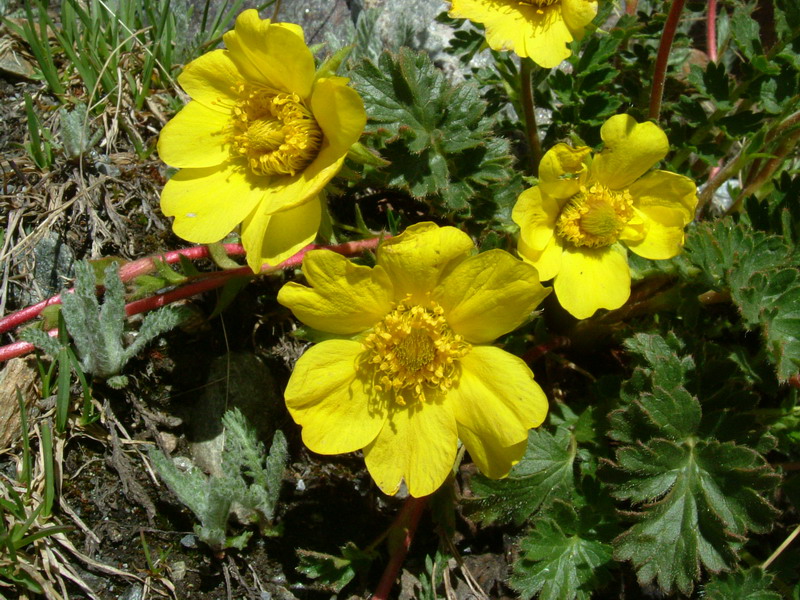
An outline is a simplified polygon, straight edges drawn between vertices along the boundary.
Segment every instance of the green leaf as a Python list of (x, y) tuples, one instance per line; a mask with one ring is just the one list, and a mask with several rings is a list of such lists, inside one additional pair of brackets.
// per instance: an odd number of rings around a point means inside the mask
[(692, 229), (687, 237), (686, 253), (689, 259), (702, 270), (707, 284), (719, 290), (729, 290), (733, 301), (739, 309), (745, 325), (751, 329), (760, 325), (765, 349), (775, 366), (779, 379), (784, 381), (800, 372), (800, 271), (797, 267), (796, 254), (782, 237), (748, 229), (741, 224), (734, 224), (730, 218), (711, 223), (703, 223)]
[(470, 502), (469, 511), (481, 520), (489, 522), (510, 522), (521, 523), (556, 499), (570, 500), (575, 488), (574, 465), (577, 454), (577, 446), (573, 436), (567, 427), (559, 427), (554, 434), (542, 429), (530, 430), (526, 453), (520, 462), (515, 465), (507, 478), (500, 480), (493, 480), (480, 476), (473, 477), (471, 483), (476, 500)]
[(477, 87), (469, 83), (452, 85), (426, 54), (403, 48), (397, 54), (383, 53), (376, 64), (368, 59), (359, 64), (352, 74), (353, 83), (362, 95), (369, 118), (364, 142), (378, 151), (390, 164), (384, 168), (367, 172), (376, 184), (397, 188), (448, 213), (467, 210), (476, 196), (493, 197), (485, 188), (499, 182), (506, 183), (514, 179), (507, 141), (492, 136), (493, 121), (485, 116), (486, 104), (480, 97)]
[(644, 505), (642, 511), (628, 514), (638, 522), (615, 540), (615, 557), (619, 560), (630, 560), (636, 565), (639, 582), (646, 583), (656, 579), (660, 588), (669, 593), (676, 588), (685, 594), (689, 594), (702, 566), (713, 572), (731, 568), (736, 558), (736, 554), (748, 531), (767, 531), (778, 513), (761, 495), (775, 486), (779, 478), (757, 452), (731, 443), (699, 442), (694, 446), (654, 439), (644, 446), (621, 448), (617, 454), (618, 467), (630, 475), (630, 480), (617, 488), (614, 496)]
[(340, 592), (354, 577), (357, 572), (363, 572), (367, 570), (374, 559), (378, 556), (376, 552), (371, 550), (361, 550), (351, 542), (341, 547), (341, 555), (337, 556), (298, 548), (297, 553), (300, 561), (297, 570), (309, 578), (317, 580), (318, 585), (325, 590), (335, 593)]
[(708, 600), (781, 600), (781, 595), (769, 589), (772, 582), (773, 577), (756, 567), (744, 571), (720, 575), (712, 578), (704, 587), (704, 597)]
[(612, 482), (612, 496), (629, 502), (639, 509), (624, 514), (635, 523), (614, 541), (616, 559), (632, 561), (642, 584), (654, 581), (668, 594), (676, 590), (689, 595), (702, 567), (714, 573), (734, 567), (738, 550), (749, 532), (764, 532), (771, 528), (777, 513), (766, 497), (780, 479), (760, 453), (730, 441), (723, 442), (699, 437), (702, 414), (700, 404), (687, 388), (695, 374), (693, 360), (683, 356), (678, 338), (639, 334), (626, 342), (626, 347), (644, 359), (623, 387), (623, 407), (612, 414), (610, 437), (626, 444), (617, 449)]
[(683, 387), (687, 372), (695, 367), (690, 356), (680, 357), (675, 353), (682, 347), (674, 336), (666, 339), (655, 335), (638, 334), (625, 342), (626, 347), (644, 358), (648, 366), (639, 366), (622, 388), (622, 398), (627, 401), (625, 408), (614, 412), (610, 415), (611, 429), (609, 434), (612, 439), (631, 444), (642, 438), (654, 436), (665, 436), (671, 439), (681, 439), (694, 433), (700, 424), (701, 410), (698, 401)]
[(590, 600), (593, 591), (607, 580), (607, 566), (611, 563), (612, 551), (610, 544), (601, 541), (592, 523), (590, 510), (582, 510), (580, 518), (571, 506), (559, 501), (554, 506), (554, 517), (539, 521), (521, 543), (522, 556), (515, 564), (510, 583), (525, 599), (536, 597), (542, 600)]
[(737, 44), (747, 59), (751, 59), (758, 54), (762, 54), (760, 40), (760, 27), (757, 21), (752, 18), (749, 13), (753, 9), (749, 8), (744, 5), (737, 5), (731, 20), (731, 32)]

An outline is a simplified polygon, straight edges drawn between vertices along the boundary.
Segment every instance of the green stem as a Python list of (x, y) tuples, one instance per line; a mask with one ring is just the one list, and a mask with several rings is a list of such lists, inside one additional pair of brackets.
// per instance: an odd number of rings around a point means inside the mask
[(521, 79), (521, 85), (522, 101), (527, 139), (529, 144), (530, 150), (531, 172), (534, 176), (538, 175), (539, 164), (543, 155), (535, 115), (535, 107), (532, 80), (533, 62), (529, 59), (522, 59), (520, 75)]
[(789, 153), (793, 151), (800, 140), (800, 128), (786, 138), (777, 149), (773, 152), (774, 156), (766, 162), (763, 167), (744, 188), (729, 212), (734, 212), (739, 211), (745, 198), (754, 193), (765, 183), (770, 180), (778, 168), (786, 158)]
[(649, 118), (655, 121), (659, 120), (664, 89), (667, 65), (669, 56), (681, 13), (685, 4), (685, 0), (673, 0), (662, 34), (656, 60), (649, 109)]
[(800, 524), (795, 529), (784, 541), (762, 565), (762, 569), (766, 570), (770, 565), (792, 542), (800, 533)]

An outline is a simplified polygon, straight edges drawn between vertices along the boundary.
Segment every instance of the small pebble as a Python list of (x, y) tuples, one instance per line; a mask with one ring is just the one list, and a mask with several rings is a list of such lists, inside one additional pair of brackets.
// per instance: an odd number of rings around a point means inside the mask
[(143, 587), (137, 583), (128, 588), (123, 594), (118, 597), (118, 600), (141, 600), (143, 596)]
[(174, 581), (181, 581), (186, 575), (187, 569), (185, 561), (175, 561), (170, 565), (171, 579)]
[(177, 457), (173, 457), (173, 463), (177, 469), (184, 472), (188, 471), (194, 466), (190, 458), (184, 457), (179, 456)]

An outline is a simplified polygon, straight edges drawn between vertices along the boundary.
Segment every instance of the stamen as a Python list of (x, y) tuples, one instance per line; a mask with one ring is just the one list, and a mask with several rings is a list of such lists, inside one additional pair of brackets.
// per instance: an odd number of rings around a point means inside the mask
[(407, 298), (393, 309), (372, 331), (363, 341), (366, 350), (358, 368), (368, 371), (374, 386), (378, 391), (392, 392), (395, 403), (404, 406), (410, 402), (424, 401), (428, 395), (449, 390), (456, 380), (458, 360), (470, 351), (471, 346), (451, 330), (443, 315), (443, 311), (438, 304), (431, 302), (429, 306), (411, 305)]
[(237, 90), (240, 100), (234, 111), (234, 121), (231, 137), (233, 151), (246, 159), (248, 167), (255, 175), (295, 175), (314, 160), (322, 144), (322, 133), (312, 114), (302, 103), (296, 94), (288, 94), (243, 83)]
[(595, 182), (590, 188), (581, 186), (581, 191), (569, 200), (567, 204), (563, 207), (556, 223), (556, 232), (562, 240), (579, 247), (599, 248), (609, 246), (616, 242), (626, 225), (634, 215), (632, 199), (628, 190), (612, 190)]
[(519, 0), (519, 4), (524, 5), (534, 6), (540, 8), (549, 6), (557, 3), (562, 0)]

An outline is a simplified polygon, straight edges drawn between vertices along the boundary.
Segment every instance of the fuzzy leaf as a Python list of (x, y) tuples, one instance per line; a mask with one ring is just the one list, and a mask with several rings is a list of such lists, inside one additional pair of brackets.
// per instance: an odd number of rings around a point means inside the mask
[(165, 306), (157, 310), (146, 315), (142, 322), (136, 338), (124, 352), (123, 357), (123, 364), (140, 352), (142, 348), (148, 344), (161, 334), (172, 329), (180, 324), (187, 316), (187, 311), (181, 307), (169, 306)]
[(28, 328), (20, 332), (19, 338), (32, 344), (53, 358), (57, 357), (61, 349), (61, 344), (55, 338), (51, 337), (45, 332), (39, 329), (33, 328)]
[(375, 174), (380, 184), (401, 189), (418, 199), (440, 205), (445, 212), (465, 210), (473, 198), (488, 185), (513, 179), (508, 142), (492, 136), (492, 121), (484, 115), (486, 106), (474, 84), (450, 84), (443, 73), (433, 65), (428, 55), (403, 48), (397, 54), (383, 53), (376, 64), (370, 61), (363, 61), (352, 74), (354, 85), (362, 95), (370, 120), (366, 126), (367, 140), (392, 164)]
[(648, 366), (640, 366), (622, 388), (622, 398), (629, 403), (625, 409), (613, 412), (610, 416), (612, 428), (609, 434), (612, 439), (631, 444), (642, 438), (653, 436), (665, 436), (671, 439), (681, 439), (694, 433), (700, 424), (701, 412), (699, 402), (683, 387), (687, 372), (695, 367), (690, 356), (680, 357), (675, 353), (681, 346), (675, 337), (665, 339), (659, 336), (639, 334), (625, 342), (626, 347), (644, 358)]
[(736, 7), (731, 22), (731, 31), (737, 44), (747, 59), (752, 59), (756, 54), (761, 54), (760, 33), (760, 25), (750, 15), (748, 9), (741, 5)]
[[(117, 263), (113, 262), (105, 268), (103, 280), (105, 287), (105, 292), (102, 306), (100, 308), (99, 314), (91, 315), (91, 318), (99, 318), (103, 339), (103, 346), (108, 349), (109, 355), (121, 358), (121, 365), (111, 364), (107, 366), (110, 375), (118, 373), (127, 358), (122, 351), (122, 338), (126, 316), (125, 307), (124, 285), (121, 280)], [(99, 376), (108, 377), (103, 373), (95, 373)]]
[(720, 575), (711, 579), (704, 587), (704, 597), (708, 600), (781, 600), (781, 595), (769, 589), (772, 582), (773, 577), (756, 567), (740, 572)]
[(198, 537), (216, 551), (229, 547), (243, 548), (251, 534), (246, 532), (234, 537), (226, 537), (227, 525), (233, 503), (238, 503), (244, 508), (255, 512), (263, 533), (269, 530), (277, 501), (283, 472), (288, 456), (286, 440), (281, 431), (276, 432), (269, 456), (265, 456), (263, 447), (239, 410), (235, 409), (225, 413), (222, 420), (227, 430), (222, 458), (223, 475), (206, 477), (196, 466), (182, 472), (158, 450), (151, 451), (150, 456), (160, 476), (183, 504), (189, 508), (200, 522), (195, 528)]
[(286, 438), (280, 430), (276, 431), (271, 449), (265, 460), (264, 445), (258, 441), (255, 432), (248, 424), (244, 416), (237, 408), (224, 414), (223, 423), (226, 431), (225, 444), (225, 452), (223, 456), (223, 470), (231, 476), (239, 474), (251, 479), (253, 483), (246, 487), (242, 498), (239, 499), (245, 507), (260, 512), (267, 521), (272, 521), (280, 487), (281, 480), (288, 456)]
[(721, 290), (726, 288), (740, 311), (746, 326), (751, 329), (760, 326), (766, 349), (775, 366), (779, 379), (784, 381), (800, 372), (800, 271), (797, 267), (796, 253), (789, 248), (782, 237), (746, 229), (742, 224), (734, 224), (729, 218), (713, 223), (705, 223), (694, 228), (687, 240), (687, 254), (691, 261), (702, 270), (709, 285)]
[(615, 540), (615, 559), (633, 561), (640, 583), (655, 581), (667, 594), (676, 589), (685, 594), (690, 594), (702, 567), (714, 573), (732, 568), (739, 548), (749, 532), (765, 532), (771, 527), (778, 512), (765, 497), (781, 479), (757, 451), (735, 443), (699, 438), (698, 432), (702, 415), (699, 403), (686, 388), (694, 370), (693, 362), (675, 353), (681, 348), (676, 338), (639, 334), (625, 344), (642, 358), (646, 364), (638, 367), (623, 389), (624, 407), (612, 414), (610, 437), (628, 444), (617, 449), (612, 495), (640, 508), (626, 515), (636, 523)]
[(534, 528), (521, 542), (522, 557), (514, 564), (514, 572), (509, 583), (526, 599), (536, 597), (542, 600), (587, 600), (592, 597), (592, 591), (607, 578), (606, 567), (612, 560), (612, 547), (600, 540), (585, 515), (591, 511), (584, 511), (581, 519), (571, 506), (558, 501), (554, 506), (554, 518), (548, 518), (537, 522)]
[(575, 488), (573, 468), (578, 449), (571, 433), (566, 427), (559, 427), (554, 434), (542, 429), (530, 430), (526, 453), (520, 462), (515, 465), (507, 478), (500, 480), (492, 480), (479, 475), (471, 480), (473, 494), (477, 497), (471, 502), (470, 510), (477, 518), (489, 522), (509, 522), (522, 523), (538, 510), (556, 499), (569, 500)]
[(185, 471), (179, 470), (171, 460), (158, 450), (151, 450), (150, 457), (159, 475), (164, 481), (176, 494), (184, 505), (192, 511), (199, 520), (206, 521), (206, 515), (210, 513), (209, 506), (208, 479), (199, 468), (193, 467)]

